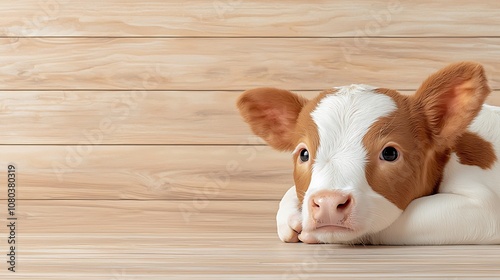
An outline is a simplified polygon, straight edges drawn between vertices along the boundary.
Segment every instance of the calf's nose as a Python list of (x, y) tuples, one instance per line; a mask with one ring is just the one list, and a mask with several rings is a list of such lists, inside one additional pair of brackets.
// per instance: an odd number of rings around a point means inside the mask
[(336, 191), (323, 191), (315, 194), (310, 198), (310, 213), (312, 213), (312, 217), (316, 223), (316, 228), (328, 226), (343, 226), (347, 217), (350, 213), (353, 205), (353, 200), (351, 195)]

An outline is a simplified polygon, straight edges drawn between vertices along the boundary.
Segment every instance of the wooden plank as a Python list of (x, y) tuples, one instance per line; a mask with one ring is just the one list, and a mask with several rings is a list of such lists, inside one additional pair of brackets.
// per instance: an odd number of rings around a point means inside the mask
[[(275, 234), (274, 215), (278, 208), (278, 201), (246, 201), (242, 200), (230, 201), (207, 201), (203, 208), (196, 209), (191, 206), (190, 201), (146, 201), (134, 200), (124, 201), (102, 200), (26, 200), (22, 198), (18, 204), (16, 216), (19, 224), (23, 224), (22, 234), (35, 236), (42, 235), (67, 235), (103, 235), (104, 237), (133, 235), (138, 236), (162, 236), (166, 238), (176, 238), (192, 236), (201, 231), (208, 235), (221, 234), (231, 232), (239, 232), (247, 234)], [(0, 218), (6, 218), (6, 211), (1, 211)], [(244, 224), (242, 218), (248, 219)], [(55, 223), (46, 223), (51, 220)]]
[(66, 0), (24, 0), (12, 2), (0, 2), (0, 24), (3, 36), (196, 36), (266, 36), (275, 37), (304, 36), (308, 37), (317, 36), (325, 37), (354, 36), (499, 36), (500, 8), (498, 1), (491, 0), (474, 2), (464, 0), (456, 1), (372, 1), (368, 0), (340, 1), (317, 0), (311, 1), (269, 1), (259, 0), (245, 1), (239, 0), (201, 1), (191, 0), (183, 1), (181, 6), (178, 1), (151, 0), (138, 2), (119, 0), (97, 1), (96, 0), (75, 2)]
[[(138, 94), (133, 92), (105, 92), (42, 91), (38, 92), (1, 92), (0, 113), (2, 121), (0, 132), (0, 144), (71, 144), (76, 145), (80, 143), (95, 144), (245, 144), (263, 143), (254, 137), (248, 126), (243, 122), (235, 106), (236, 99), (242, 92), (201, 92), (197, 91), (179, 92), (161, 92), (151, 91)], [(500, 91), (494, 91), (488, 100), (488, 103), (500, 106)], [(311, 98), (316, 95), (317, 91), (301, 92), (302, 95)], [(408, 94), (412, 91), (402, 91)]]
[(161, 92), (152, 91), (136, 93), (132, 92), (69, 92), (60, 91), (50, 92), (43, 91), (39, 92), (1, 92), (3, 110), (1, 110), (2, 125), (0, 131), (0, 144), (76, 144), (80, 143), (97, 144), (236, 144), (263, 143), (256, 140), (247, 125), (243, 123), (236, 108), (236, 99), (241, 92)]
[(496, 65), (500, 64), (500, 38), (436, 38), (432, 39), (392, 38), (369, 38), (357, 44), (353, 39), (283, 39), (241, 38), (237, 40), (229, 38), (184, 38), (178, 39), (160, 38), (153, 40), (146, 38), (135, 39), (81, 38), (45, 38), (41, 39), (25, 38), (13, 43), (8, 39), (0, 39), (0, 90), (63, 90), (80, 89), (113, 90), (241, 90), (261, 86), (271, 86), (301, 90), (316, 90), (338, 85), (362, 83), (399, 89), (415, 89), (425, 77), (453, 61), (462, 60), (474, 60), (484, 64), (488, 72), (491, 87), (500, 89), (500, 70)]
[[(292, 170), (292, 162), (290, 154), (277, 152), (266, 146), (91, 146), (87, 145), (75, 146), (15, 146), (1, 145), (0, 150), (0, 182), (6, 182), (7, 165), (13, 163), (17, 168), (19, 198), (26, 199), (146, 199), (150, 200), (165, 199), (184, 199), (192, 205), (201, 204), (208, 200), (241, 199), (280, 199), (287, 189), (293, 185)], [(0, 193), (0, 198), (6, 199), (7, 191)]]
[[(211, 201), (204, 210), (191, 216), (189, 221), (184, 220), (181, 209), (184, 201), (20, 201), (18, 216), (18, 271), (13, 279), (63, 279), (152, 279), (254, 279), (303, 278), (322, 279), (326, 276), (344, 278), (349, 277), (372, 278), (443, 277), (449, 278), (474, 277), (496, 277), (500, 272), (500, 254), (497, 246), (419, 246), (415, 247), (316, 245), (281, 243), (276, 236), (274, 220), (277, 201)], [(4, 269), (0, 269), (0, 277), (13, 277)], [(0, 219), (4, 219), (5, 211), (0, 211)]]

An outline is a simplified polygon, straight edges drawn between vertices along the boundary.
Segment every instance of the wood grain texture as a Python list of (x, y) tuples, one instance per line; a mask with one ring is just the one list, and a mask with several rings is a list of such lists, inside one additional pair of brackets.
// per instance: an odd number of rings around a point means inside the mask
[[(236, 101), (241, 92), (237, 91), (227, 92), (184, 91), (180, 92), (109, 92), (42, 91), (38, 92), (1, 92), (0, 115), (2, 122), (0, 132), (0, 144), (95, 144), (230, 144), (234, 145), (263, 144), (264, 142), (254, 137), (248, 126), (242, 120), (235, 106)], [(494, 91), (488, 99), (489, 104), (500, 106), (500, 91)], [(308, 98), (312, 98), (319, 92), (315, 91), (299, 91), (298, 93)], [(401, 91), (405, 94), (409, 94), (413, 91)]]
[[(75, 279), (267, 279), (296, 279), (301, 276), (306, 279), (343, 278), (349, 277), (366, 278), (408, 278), (438, 277), (455, 278), (497, 277), (500, 272), (500, 252), (498, 246), (443, 246), (397, 247), (288, 244), (278, 242), (273, 216), (277, 207), (277, 202), (254, 201), (210, 202), (202, 211), (191, 213), (189, 220), (185, 220), (183, 214), (183, 202), (153, 201), (24, 201), (19, 214), (19, 223), (23, 225), (23, 233), (19, 237), (20, 272), (13, 279), (62, 279), (70, 275)], [(11, 277), (6, 271), (2, 270), (0, 276)]]
[(264, 142), (257, 141), (246, 124), (244, 124), (236, 108), (236, 100), (241, 92), (158, 92), (154, 91), (144, 92), (105, 92), (46, 91), (41, 92), (2, 92), (0, 117), (3, 121), (0, 131), (0, 144), (76, 144), (80, 143), (97, 144), (256, 144)]
[[(248, 199), (266, 199), (278, 200), (293, 185), (292, 170), (292, 162), (290, 154), (276, 152), (265, 146), (108, 146), (5, 146), (0, 146), (0, 167), (6, 167), (1, 170), (0, 182), (6, 182), (7, 164), (14, 163), (18, 169), (19, 197), (23, 199), (136, 199), (149, 200), (166, 199), (170, 200), (179, 199), (202, 203), (207, 200)], [(5, 199), (8, 192), (0, 191), (0, 198)]]
[(354, 39), (323, 39), (301, 38), (296, 39), (228, 38), (158, 38), (153, 40), (148, 38), (120, 39), (98, 38), (50, 38), (38, 39), (28, 38), (12, 42), (8, 39), (0, 39), (0, 90), (60, 90), (83, 89), (110, 90), (241, 90), (265, 85), (300, 90), (317, 90), (339, 85), (362, 83), (398, 89), (416, 89), (424, 78), (453, 61), (472, 60), (485, 64), (492, 88), (500, 89), (500, 70), (496, 67), (500, 62), (500, 38), (436, 38), (423, 40), (411, 38), (367, 38), (361, 41)]
[(291, 0), (277, 1), (254, 0), (250, 1), (236, 0), (204, 0), (173, 1), (153, 0), (139, 2), (119, 0), (98, 1), (96, 0), (75, 2), (66, 0), (24, 0), (12, 2), (0, 2), (0, 35), (13, 37), (24, 36), (210, 36), (258, 36), (279, 37), (300, 36), (304, 37), (373, 36), (499, 36), (500, 14), (500, 4), (493, 0), (474, 2), (462, 0), (458, 1), (408, 1), (404, 0), (382, 1), (357, 0), (353, 1), (337, 1), (317, 0), (304, 2)]

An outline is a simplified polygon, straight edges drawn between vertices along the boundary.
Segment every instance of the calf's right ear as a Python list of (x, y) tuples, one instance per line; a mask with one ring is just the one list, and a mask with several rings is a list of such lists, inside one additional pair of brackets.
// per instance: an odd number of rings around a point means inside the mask
[(272, 147), (278, 150), (285, 151), (292, 151), (295, 147), (295, 128), (298, 117), (303, 107), (308, 101), (308, 100), (292, 92), (280, 89), (272, 88), (257, 88), (244, 92), (237, 102), (237, 106), (244, 119), (250, 126), (252, 130), (255, 134), (263, 139)]

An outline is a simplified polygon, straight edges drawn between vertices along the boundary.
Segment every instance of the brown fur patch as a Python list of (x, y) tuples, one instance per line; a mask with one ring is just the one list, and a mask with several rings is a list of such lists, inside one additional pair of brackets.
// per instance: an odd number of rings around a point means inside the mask
[(310, 184), (312, 173), (312, 168), (317, 149), (319, 145), (319, 138), (318, 129), (311, 116), (311, 112), (316, 108), (318, 104), (326, 95), (334, 93), (334, 89), (326, 90), (322, 92), (316, 97), (308, 102), (304, 107), (299, 116), (296, 128), (296, 145), (302, 142), (305, 143), (308, 148), (309, 156), (310, 160), (305, 163), (301, 163), (299, 157), (299, 153), (294, 154), (293, 161), (294, 159), (294, 179), (296, 188), (297, 196), (299, 200), (299, 206), (301, 206), (305, 194)]
[[(377, 92), (391, 97), (396, 103), (398, 108), (394, 113), (375, 122), (364, 137), (363, 142), (368, 152), (368, 161), (366, 167), (366, 178), (372, 189), (383, 196), (401, 209), (405, 209), (413, 199), (434, 193), (441, 179), (442, 170), (449, 157), (449, 152), (437, 154), (433, 152), (426, 152), (432, 149), (432, 144), (423, 113), (413, 107), (411, 99), (407, 96), (400, 94), (396, 91), (387, 89), (378, 89)], [(387, 162), (380, 159), (380, 154), (385, 146), (393, 146), (400, 152), (400, 158), (394, 162)]]
[(476, 134), (471, 132), (466, 132), (458, 138), (457, 142), (455, 146), (454, 150), (459, 158), (461, 164), (468, 165), (477, 166), (483, 169), (490, 169), (497, 160), (493, 145)]

